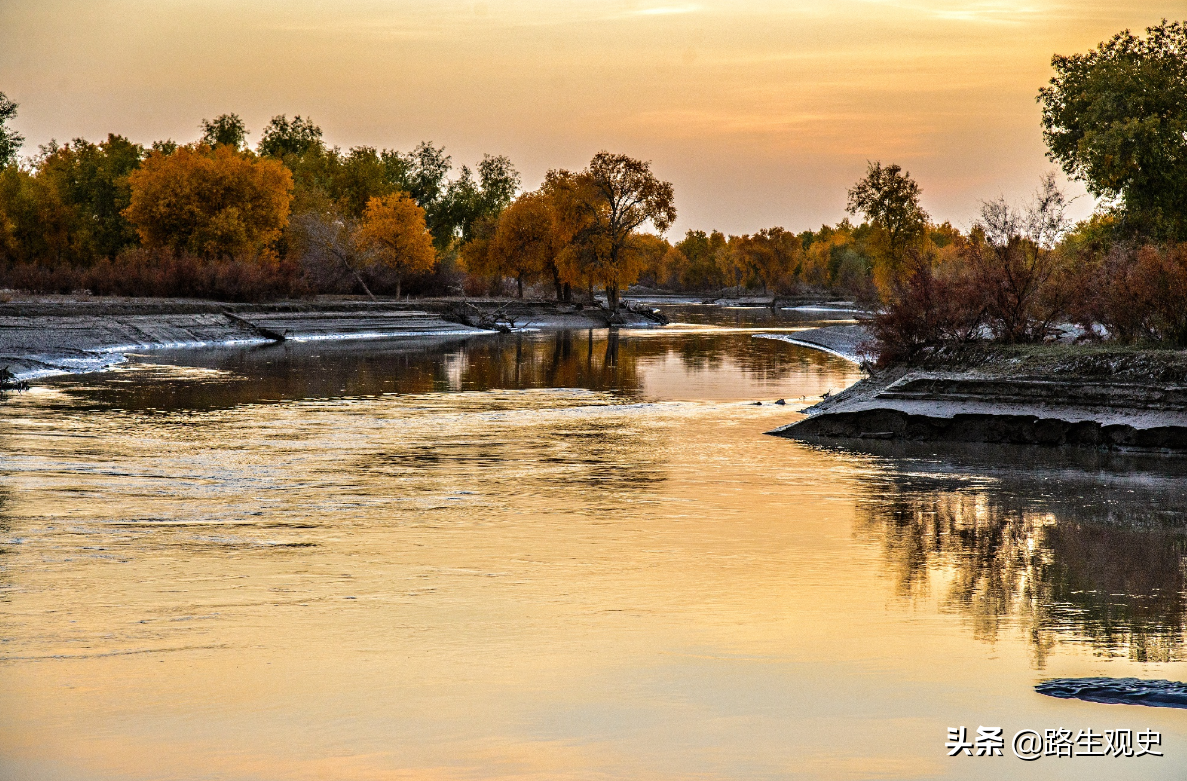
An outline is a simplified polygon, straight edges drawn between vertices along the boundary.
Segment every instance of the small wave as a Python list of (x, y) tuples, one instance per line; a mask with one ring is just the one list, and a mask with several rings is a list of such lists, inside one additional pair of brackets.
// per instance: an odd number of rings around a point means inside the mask
[(92, 652), (93, 653), (67, 653), (19, 656), (0, 656), (0, 662), (31, 661), (60, 660), (91, 659), (144, 654), (157, 654), (201, 650), (219, 650), (229, 648), (227, 644), (210, 644), (208, 645), (195, 645), (175, 647), (134, 649)]
[(1117, 678), (1096, 677), (1084, 678), (1051, 679), (1035, 686), (1036, 691), (1045, 695), (1067, 699), (1078, 699), (1096, 703), (1142, 705), (1158, 707), (1187, 708), (1187, 683), (1164, 680), (1146, 680), (1135, 678)]
[(823, 306), (796, 306), (792, 307), (782, 307), (782, 311), (814, 312), (837, 313), (865, 313), (869, 310), (858, 308), (832, 307)]
[(450, 330), (394, 331), (345, 332), (314, 334), (298, 334), (286, 336), (286, 341), (298, 343), (393, 339), (410, 337), (431, 337), (454, 338), (470, 336), (489, 335), (497, 332), (490, 330), (458, 327)]

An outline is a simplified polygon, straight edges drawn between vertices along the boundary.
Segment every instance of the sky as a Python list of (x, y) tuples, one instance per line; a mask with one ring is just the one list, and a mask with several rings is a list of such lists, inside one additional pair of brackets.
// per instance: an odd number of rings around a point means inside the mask
[[(1054, 164), (1045, 158), (1036, 93), (1051, 76), (1051, 55), (1085, 52), (1125, 27), (1138, 31), (1166, 19), (1186, 17), (1183, 0), (815, 0), (705, 0), (486, 0), (479, 2), (421, 0), (0, 0), (0, 90), (21, 105), (14, 127), (26, 136), (25, 155), (51, 139), (101, 139), (113, 131), (145, 144), (156, 139), (195, 140), (201, 119), (232, 111), (245, 118), (253, 143), (271, 116), (300, 114), (316, 121), (331, 145), (409, 149), (423, 139), (445, 146), (456, 165), (476, 162), (485, 153), (510, 155), (530, 189), (552, 168), (579, 169), (602, 148), (652, 161), (655, 174), (674, 183), (679, 216), (673, 234), (693, 228), (745, 233), (776, 225), (798, 231), (843, 219), (846, 189), (863, 175), (868, 161), (901, 164), (923, 187), (923, 204), (935, 220), (968, 227), (982, 201), (999, 196), (1022, 202)], [(1091, 213), (1092, 200), (1083, 195), (1072, 204), (1074, 217)]]

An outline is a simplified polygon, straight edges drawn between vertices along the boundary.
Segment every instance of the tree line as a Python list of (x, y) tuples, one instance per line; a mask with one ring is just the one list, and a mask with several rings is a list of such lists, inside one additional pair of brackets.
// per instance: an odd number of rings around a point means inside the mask
[(307, 118), (276, 116), (252, 150), (244, 122), (233, 113), (200, 123), (201, 137), (186, 145), (164, 140), (144, 147), (115, 134), (100, 142), (49, 143), (30, 159), (17, 160), (23, 139), (9, 126), (18, 106), (0, 94), (0, 285), (15, 289), (244, 299), (311, 294), (548, 294), (563, 302), (602, 293), (612, 309), (631, 284), (658, 291), (779, 295), (810, 294), (857, 299), (880, 312), (874, 326), (886, 360), (914, 359), (947, 345), (991, 338), (1012, 343), (1048, 339), (1069, 323), (1113, 338), (1187, 344), (1187, 116), (1187, 32), (1182, 22), (1162, 22), (1139, 37), (1125, 30), (1086, 54), (1053, 57), (1054, 78), (1038, 94), (1049, 158), (1099, 199), (1093, 217), (1074, 226), (1065, 220), (1066, 201), (1053, 176), (1045, 177), (1029, 204), (985, 201), (970, 230), (934, 223), (920, 203), (922, 188), (899, 165), (874, 162), (848, 193), (847, 212), (856, 219), (797, 233), (776, 226), (740, 236), (693, 229), (674, 241), (664, 235), (676, 219), (674, 189), (641, 160), (600, 151), (582, 171), (551, 170), (536, 190), (523, 191), (520, 176), (507, 156), (491, 156), (456, 170), (444, 149), (426, 141), (407, 152), (360, 146), (345, 151), (325, 144), (321, 129)]
[(952, 233), (950, 242), (935, 241), (918, 200), (918, 186), (896, 167), (871, 166), (867, 176), (850, 191), (850, 208), (861, 212), (884, 233), (886, 243), (874, 329), (881, 362), (921, 361), (936, 353), (987, 340), (1005, 343), (1034, 343), (1062, 337), (1187, 347), (1187, 24), (1162, 20), (1142, 37), (1125, 30), (1085, 54), (1053, 57), (1054, 76), (1038, 95), (1049, 158), (1098, 198), (1098, 210), (1088, 219), (1072, 226), (1065, 218), (1067, 200), (1049, 174), (1028, 203), (1013, 205), (1000, 198), (986, 201), (968, 234)]

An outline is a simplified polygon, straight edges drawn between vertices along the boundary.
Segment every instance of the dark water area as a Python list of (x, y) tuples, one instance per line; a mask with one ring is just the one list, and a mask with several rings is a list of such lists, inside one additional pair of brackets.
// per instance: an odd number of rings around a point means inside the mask
[[(1177, 708), (1114, 708), (1104, 703), (1166, 704), (1187, 677), (1187, 468), (1181, 460), (1076, 451), (869, 442), (863, 449), (819, 447), (767, 435), (824, 394), (858, 381), (860, 370), (836, 356), (756, 335), (819, 326), (821, 312), (674, 306), (668, 328), (519, 333), (450, 339), (294, 342), (258, 347), (142, 352), (114, 371), (47, 380), (0, 406), (0, 779), (182, 779), (867, 778), (1180, 778), (1187, 763), (1187, 726)], [(1159, 730), (1165, 756), (1102, 763), (949, 758), (944, 743), (949, 727)]]
[(1187, 459), (1162, 456), (1133, 456), (1104, 452), (985, 445), (975, 446), (878, 443), (864, 449), (878, 459), (879, 469), (862, 476), (869, 495), (858, 503), (858, 533), (878, 542), (899, 597), (909, 602), (931, 593), (936, 572), (950, 573), (940, 599), (944, 608), (964, 616), (975, 637), (990, 642), (1021, 625), (1039, 670), (1062, 642), (1082, 644), (1100, 658), (1125, 658), (1139, 662), (1167, 662), (1183, 660), (1187, 593), (1184, 570), (1187, 554)]
[(1142, 680), (1134, 678), (1086, 678), (1082, 679), (1056, 679), (1043, 682), (1036, 686), (1036, 691), (1049, 696), (1067, 699), (1077, 699), (1105, 704), (1136, 704), (1156, 707), (1187, 708), (1187, 684), (1163, 680)]

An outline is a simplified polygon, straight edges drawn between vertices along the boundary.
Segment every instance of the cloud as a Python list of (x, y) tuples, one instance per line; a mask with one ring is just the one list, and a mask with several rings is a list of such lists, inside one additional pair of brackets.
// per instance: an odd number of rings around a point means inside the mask
[(654, 16), (684, 14), (694, 13), (700, 10), (700, 6), (694, 5), (687, 5), (683, 6), (663, 6), (640, 9), (630, 12), (629, 15), (638, 16)]

